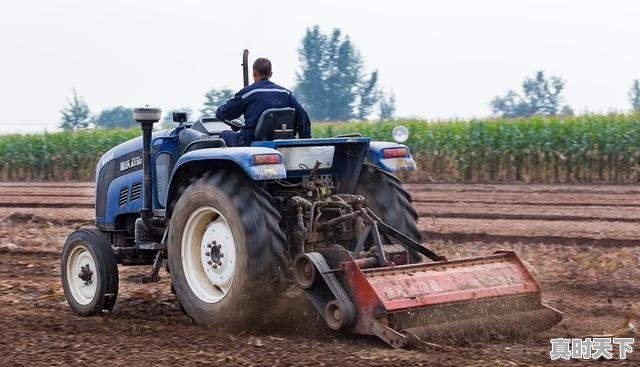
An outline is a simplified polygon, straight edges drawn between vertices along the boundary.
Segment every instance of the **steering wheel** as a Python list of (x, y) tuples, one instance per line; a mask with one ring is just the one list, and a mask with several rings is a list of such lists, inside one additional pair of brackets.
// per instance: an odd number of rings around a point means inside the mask
[(237, 131), (241, 129), (245, 125), (243, 121), (239, 119), (235, 119), (231, 120), (220, 120), (224, 123), (231, 127), (233, 131)]

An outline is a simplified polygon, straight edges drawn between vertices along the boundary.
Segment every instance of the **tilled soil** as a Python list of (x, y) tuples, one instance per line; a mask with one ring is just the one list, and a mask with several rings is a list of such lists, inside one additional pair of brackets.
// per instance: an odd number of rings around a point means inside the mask
[[(399, 366), (510, 366), (586, 364), (586, 362), (553, 362), (549, 360), (550, 338), (564, 337), (573, 338), (616, 334), (627, 335), (626, 317), (638, 326), (640, 310), (640, 246), (629, 243), (600, 245), (596, 242), (564, 243), (553, 238), (589, 237), (590, 224), (599, 222), (487, 219), (483, 225), (481, 219), (436, 217), (435, 222), (445, 221), (461, 228), (481, 228), (486, 235), (481, 239), (429, 237), (429, 247), (451, 258), (485, 255), (500, 249), (515, 250), (530, 269), (543, 288), (543, 301), (564, 313), (564, 320), (552, 329), (525, 339), (505, 341), (475, 341), (459, 346), (420, 345), (412, 350), (393, 350), (374, 338), (332, 332), (318, 318), (302, 293), (292, 286), (272, 309), (266, 322), (246, 330), (224, 331), (203, 329), (192, 324), (182, 312), (170, 291), (169, 275), (161, 271), (162, 280), (155, 284), (132, 283), (127, 279), (149, 272), (149, 267), (120, 267), (120, 294), (112, 314), (88, 319), (73, 315), (64, 299), (60, 282), (59, 254), (65, 237), (77, 227), (91, 221), (91, 209), (51, 208), (13, 208), (0, 208), (0, 365), (23, 365), (36, 366), (89, 364), (122, 366), (129, 365), (183, 365), (304, 366), (308, 365)], [(530, 192), (514, 185), (447, 185), (425, 185), (423, 192), (451, 193), (468, 189), (469, 193), (502, 190), (517, 194)], [(598, 191), (633, 202), (639, 192), (625, 186), (599, 186)], [(640, 343), (636, 343), (634, 351), (626, 361), (601, 361), (597, 364), (624, 365), (640, 365)], [(434, 218), (422, 217), (420, 226), (426, 234), (431, 231), (447, 235), (446, 229), (435, 229)], [(546, 195), (567, 194), (573, 186), (554, 186), (543, 192), (544, 186), (532, 188)], [(613, 214), (600, 222), (609, 224), (615, 229), (635, 227), (634, 222), (618, 222)], [(604, 231), (601, 238), (635, 240), (633, 232), (620, 233)], [(0, 183), (0, 197), (11, 185), (13, 190), (23, 190), (12, 183)], [(91, 185), (67, 184), (72, 189), (91, 191)], [(31, 189), (55, 192), (47, 183)], [(451, 212), (465, 213), (464, 206), (451, 207)], [(518, 237), (535, 237), (541, 241), (518, 241)], [(595, 188), (579, 186), (577, 195)], [(410, 185), (414, 196), (422, 188)], [(526, 214), (526, 207), (513, 211)]]

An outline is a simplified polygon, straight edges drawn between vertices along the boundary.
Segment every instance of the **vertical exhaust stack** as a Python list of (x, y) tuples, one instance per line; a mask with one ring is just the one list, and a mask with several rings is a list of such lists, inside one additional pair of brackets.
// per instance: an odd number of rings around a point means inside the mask
[(246, 48), (243, 52), (243, 61), (242, 65), (243, 69), (243, 83), (244, 87), (248, 86), (249, 84), (248, 64), (248, 58), (249, 52)]
[(145, 234), (150, 235), (153, 237), (162, 236), (164, 229), (156, 226), (152, 223), (153, 216), (152, 197), (151, 162), (150, 154), (153, 125), (161, 119), (161, 108), (145, 107), (133, 108), (133, 117), (141, 126), (143, 141), (143, 207), (140, 211), (141, 218), (136, 223), (136, 242), (142, 242)]

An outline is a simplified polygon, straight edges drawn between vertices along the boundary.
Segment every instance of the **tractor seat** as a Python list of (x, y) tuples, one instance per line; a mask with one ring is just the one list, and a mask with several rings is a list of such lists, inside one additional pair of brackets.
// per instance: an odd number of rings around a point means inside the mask
[(261, 115), (258, 121), (255, 132), (255, 141), (270, 141), (276, 139), (293, 139), (295, 136), (295, 117), (296, 109), (289, 107), (284, 108), (275, 108), (265, 110)]

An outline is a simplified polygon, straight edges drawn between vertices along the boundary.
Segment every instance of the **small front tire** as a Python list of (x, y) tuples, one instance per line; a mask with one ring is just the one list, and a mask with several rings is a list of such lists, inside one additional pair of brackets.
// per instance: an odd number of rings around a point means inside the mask
[(61, 261), (61, 280), (66, 299), (73, 311), (80, 316), (91, 316), (100, 314), (103, 310), (110, 311), (114, 307), (117, 297), (119, 280), (118, 276), (117, 261), (109, 242), (102, 232), (94, 228), (85, 228), (74, 231), (67, 239), (63, 249)]

